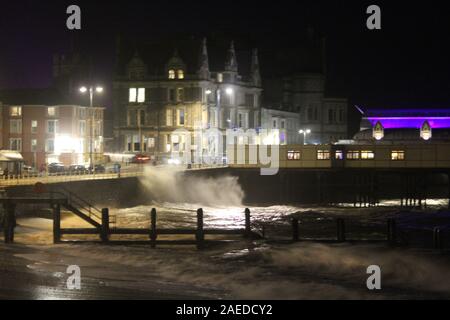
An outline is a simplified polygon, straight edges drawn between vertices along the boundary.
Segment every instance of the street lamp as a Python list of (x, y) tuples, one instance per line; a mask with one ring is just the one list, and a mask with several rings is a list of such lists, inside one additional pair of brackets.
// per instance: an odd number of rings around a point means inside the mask
[(94, 120), (93, 103), (94, 91), (99, 94), (103, 93), (104, 89), (100, 86), (95, 87), (91, 86), (88, 88), (84, 86), (83, 86), (79, 89), (82, 94), (84, 94), (89, 91), (90, 104), (89, 105), (91, 113), (90, 126), (90, 139), (89, 145), (90, 143), (89, 152), (89, 162), (90, 167), (92, 167), (94, 174), (95, 172), (93, 154), (93, 126)]
[(311, 133), (311, 130), (309, 129), (301, 129), (300, 131), (299, 129), (299, 134), (303, 134), (304, 139), (303, 140), (303, 144), (306, 145), (306, 136)]

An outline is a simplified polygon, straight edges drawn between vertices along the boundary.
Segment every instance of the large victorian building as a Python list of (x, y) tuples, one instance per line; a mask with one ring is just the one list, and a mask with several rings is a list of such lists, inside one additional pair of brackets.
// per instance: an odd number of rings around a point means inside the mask
[[(261, 127), (261, 79), (257, 51), (253, 49), (248, 62), (249, 74), (243, 75), (238, 72), (238, 61), (234, 45), (230, 44), (221, 68), (211, 70), (206, 39), (198, 45), (196, 62), (188, 59), (193, 56), (186, 51), (176, 50), (167, 56), (162, 68), (155, 60), (144, 61), (136, 51), (125, 67), (122, 74), (114, 80), (114, 132), (116, 144), (116, 152), (124, 152), (145, 153), (161, 160), (169, 156), (170, 152), (185, 150), (187, 136), (178, 134), (177, 131), (184, 130), (193, 134), (195, 130), (216, 129), (223, 133), (228, 129), (248, 129)], [(202, 139), (200, 146), (193, 147), (205, 150), (211, 147), (206, 139)]]

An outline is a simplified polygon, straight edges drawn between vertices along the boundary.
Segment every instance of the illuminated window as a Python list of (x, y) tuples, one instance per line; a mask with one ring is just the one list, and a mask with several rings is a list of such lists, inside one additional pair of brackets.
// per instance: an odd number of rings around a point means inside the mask
[(151, 137), (147, 139), (147, 145), (148, 149), (150, 149), (155, 148), (156, 144), (155, 142), (155, 138)]
[(375, 158), (374, 152), (372, 151), (361, 151), (361, 159), (364, 160), (370, 160)]
[(32, 120), (31, 123), (31, 133), (37, 133), (37, 130), (38, 124), (37, 120)]
[(175, 70), (169, 70), (169, 79), (175, 79), (176, 78), (175, 75)]
[(171, 109), (167, 109), (166, 112), (166, 126), (173, 126), (173, 110)]
[(54, 139), (48, 139), (46, 140), (45, 151), (51, 153), (55, 152), (55, 146)]
[(330, 158), (330, 151), (328, 150), (318, 150), (317, 153), (317, 160), (329, 160)]
[(129, 102), (134, 103), (141, 103), (145, 102), (145, 88), (130, 88), (129, 91)]
[(287, 159), (290, 160), (300, 160), (301, 158), (301, 152), (299, 151), (288, 151), (287, 155)]
[(185, 111), (183, 109), (179, 109), (181, 110), (178, 110), (178, 124), (179, 126), (183, 126), (185, 123)]
[(360, 155), (359, 151), (348, 151), (347, 154), (347, 159), (350, 160), (358, 160), (360, 159)]
[(405, 151), (392, 151), (391, 154), (391, 160), (396, 161), (400, 161), (405, 160)]
[(22, 139), (20, 138), (11, 138), (10, 141), (10, 145), (9, 149), (15, 151), (22, 151)]
[(129, 91), (129, 102), (136, 102), (137, 100), (137, 89), (135, 88), (130, 88)]
[(343, 151), (341, 150), (337, 150), (335, 153), (335, 159), (338, 160), (343, 160), (344, 156), (343, 155)]
[(15, 119), (17, 120), (10, 120), (10, 133), (13, 134), (21, 134), (22, 132), (22, 120), (21, 120)]
[(178, 70), (178, 79), (184, 79), (185, 78), (184, 73), (184, 71), (182, 70)]
[(32, 139), (31, 142), (31, 152), (36, 152), (37, 150), (37, 141), (36, 139)]
[(142, 103), (145, 102), (145, 88), (139, 88), (138, 91), (138, 96), (137, 101), (138, 103)]
[(56, 108), (54, 107), (48, 107), (47, 110), (47, 116), (52, 117), (56, 116)]
[(16, 106), (12, 107), (10, 107), (10, 116), (17, 117), (17, 116), (21, 116), (22, 114), (22, 107)]

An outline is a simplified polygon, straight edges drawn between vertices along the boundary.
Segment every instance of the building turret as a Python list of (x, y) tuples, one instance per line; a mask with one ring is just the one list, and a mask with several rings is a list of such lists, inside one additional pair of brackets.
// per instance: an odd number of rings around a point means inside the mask
[(127, 65), (127, 74), (128, 78), (133, 79), (140, 79), (138, 80), (145, 78), (146, 74), (146, 66), (142, 59), (140, 57), (137, 51), (136, 51), (133, 56), (129, 63)]
[(255, 86), (260, 87), (261, 85), (261, 78), (260, 71), (258, 54), (258, 50), (257, 49), (253, 49), (252, 51), (251, 70), (251, 77), (252, 81)]
[(175, 50), (173, 55), (171, 59), (169, 61), (166, 66), (166, 72), (167, 76), (170, 80), (179, 79), (181, 79), (179, 80), (185, 79), (186, 73), (186, 66), (182, 59), (180, 57), (178, 53), (178, 50)]
[(199, 60), (199, 64), (198, 75), (200, 79), (210, 79), (209, 61), (207, 47), (207, 41), (205, 37), (202, 42), (202, 47), (200, 51)]
[(238, 67), (235, 49), (234, 46), (234, 42), (232, 41), (228, 50), (227, 59), (225, 65), (225, 71), (238, 73)]

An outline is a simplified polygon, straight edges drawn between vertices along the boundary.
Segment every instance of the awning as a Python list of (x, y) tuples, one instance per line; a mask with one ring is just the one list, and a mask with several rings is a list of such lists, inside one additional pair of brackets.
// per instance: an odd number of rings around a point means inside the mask
[(23, 162), (24, 160), (22, 156), (18, 151), (4, 150), (0, 150), (0, 162)]

